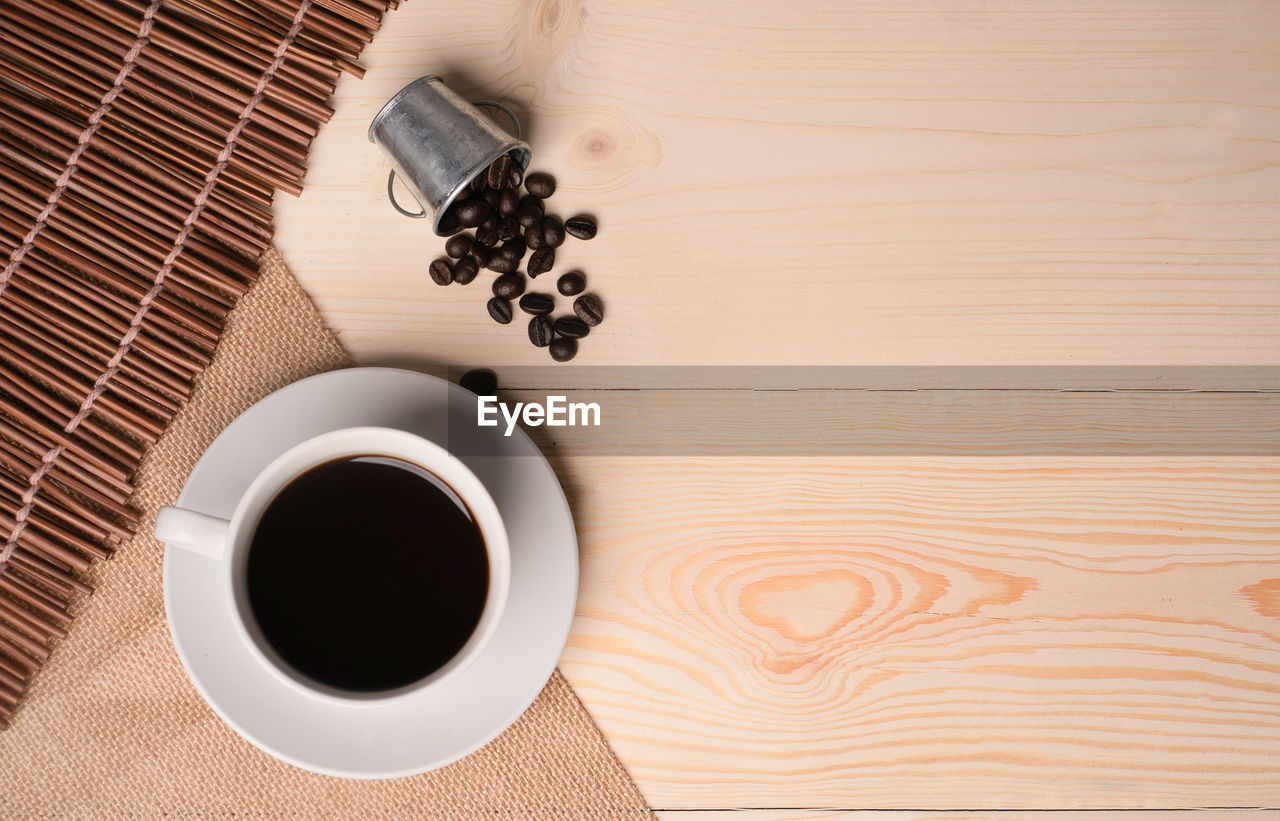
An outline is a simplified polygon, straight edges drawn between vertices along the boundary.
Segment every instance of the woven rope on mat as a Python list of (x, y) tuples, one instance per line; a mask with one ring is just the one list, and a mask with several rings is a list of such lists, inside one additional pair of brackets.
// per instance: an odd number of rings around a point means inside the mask
[(67, 631), (77, 597), (90, 592), (91, 562), (111, 555), (139, 524), (130, 499), (139, 462), (189, 396), (194, 379), (208, 367), (230, 311), (256, 276), (256, 260), (270, 246), (272, 197), (277, 189), (299, 193), (310, 141), (333, 112), (325, 104), (343, 70), (362, 73), (354, 61), (378, 28), (385, 0), (0, 0), (0, 399), (0, 730), (11, 724), (24, 691)]
[(143, 461), (137, 477), (136, 501), (142, 514), (139, 534), (109, 566), (97, 565), (90, 573), (101, 582), (74, 635), (60, 648), (59, 660), (34, 681), (22, 719), (0, 737), (4, 783), (0, 793), (0, 817), (136, 818), (141, 817), (364, 818), (643, 819), (652, 815), (565, 679), (557, 672), (528, 712), (493, 743), (453, 765), (420, 776), (386, 781), (353, 781), (312, 774), (275, 760), (238, 737), (203, 701), (182, 670), (166, 626), (161, 583), (163, 547), (149, 534), (155, 510), (174, 501), (197, 459), (221, 430), (255, 400), (306, 375), (351, 364), (276, 254), (265, 256), (260, 278), (231, 315), (216, 357), (199, 381), (191, 399)]

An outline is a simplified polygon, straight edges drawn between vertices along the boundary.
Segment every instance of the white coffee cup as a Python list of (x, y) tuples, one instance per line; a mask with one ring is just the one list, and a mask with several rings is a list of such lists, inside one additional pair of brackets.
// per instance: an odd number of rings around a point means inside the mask
[[(178, 507), (162, 507), (156, 516), (155, 535), (171, 547), (194, 552), (212, 559), (210, 584), (220, 584), (231, 606), (237, 631), (260, 663), (293, 688), (311, 697), (348, 704), (381, 704), (418, 693), (455, 675), (477, 656), (494, 633), (506, 603), (510, 579), (510, 553), (506, 530), (497, 506), (482, 483), (463, 462), (438, 445), (415, 434), (391, 428), (354, 427), (324, 433), (290, 448), (265, 467), (246, 488), (229, 520)], [(276, 494), (298, 476), (321, 464), (346, 457), (370, 455), (390, 457), (423, 468), (445, 482), (470, 509), (486, 547), (489, 571), (487, 595), (478, 621), (466, 643), (444, 665), (416, 681), (394, 690), (370, 692), (344, 691), (304, 676), (281, 658), (264, 636), (250, 607), (246, 570), (249, 550), (258, 521)]]

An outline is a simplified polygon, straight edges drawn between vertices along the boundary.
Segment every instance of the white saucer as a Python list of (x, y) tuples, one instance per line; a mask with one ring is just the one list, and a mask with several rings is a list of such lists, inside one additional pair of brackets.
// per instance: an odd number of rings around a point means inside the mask
[(278, 454), (308, 437), (343, 427), (373, 425), (409, 430), (450, 448), (485, 483), (502, 514), (509, 533), (512, 565), (509, 599), (497, 630), (480, 655), (455, 677), (412, 697), (386, 705), (343, 705), (300, 696), (259, 663), (231, 625), (232, 612), (213, 576), (213, 560), (186, 551), (166, 549), (164, 572), (165, 602), (171, 633), (184, 666), (201, 694), (221, 717), (253, 744), (287, 762), (319, 773), (358, 778), (383, 778), (410, 775), (448, 764), (483, 746), (514, 722), (533, 701), (553, 671), (566, 642), (576, 600), (578, 569), (576, 534), (566, 499), (549, 465), (523, 431), (504, 437), (502, 428), (475, 428), (475, 396), (443, 380), (408, 370), (361, 368), (326, 373), (297, 382), (267, 397), (243, 413), (215, 440), (192, 472), (178, 501), (181, 507), (228, 518), (248, 482)]

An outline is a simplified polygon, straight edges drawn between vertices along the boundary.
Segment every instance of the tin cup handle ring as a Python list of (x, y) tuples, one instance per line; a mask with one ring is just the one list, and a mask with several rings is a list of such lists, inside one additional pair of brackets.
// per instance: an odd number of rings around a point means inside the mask
[[(420, 210), (416, 213), (409, 211), (400, 205), (396, 199), (394, 189), (395, 170), (393, 169), (388, 173), (387, 186), (387, 195), (390, 203), (397, 212), (407, 217), (415, 219), (422, 219), (427, 217), (426, 209), (414, 198)], [(485, 100), (472, 102), (475, 107), (487, 107), (499, 110), (509, 118), (514, 128), (514, 137), (520, 140), (521, 128), (518, 119), (512, 110), (504, 104)]]

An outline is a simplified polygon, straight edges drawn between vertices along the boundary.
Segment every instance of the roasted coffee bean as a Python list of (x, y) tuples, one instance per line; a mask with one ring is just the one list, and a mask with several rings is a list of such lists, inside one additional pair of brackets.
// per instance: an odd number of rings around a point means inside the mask
[(473, 198), (464, 201), (456, 206), (456, 217), (460, 225), (473, 228), (482, 224), (489, 217), (491, 209), (486, 200)]
[(498, 189), (502, 188), (507, 179), (511, 164), (511, 160), (509, 156), (504, 154), (492, 163), (487, 170), (487, 184), (490, 189)]
[(483, 191), (487, 183), (486, 174), (484, 173), (479, 173), (470, 181), (468, 188), (469, 191), (477, 194)]
[(545, 244), (545, 240), (540, 221), (526, 228), (523, 235), (527, 247), (531, 250), (537, 250), (543, 248)]
[(505, 256), (498, 252), (491, 255), (486, 266), (489, 270), (502, 274), (510, 274), (515, 272), (519, 266), (519, 261)]
[(505, 300), (510, 300), (518, 297), (525, 291), (525, 278), (515, 273), (505, 273), (494, 281), (492, 288), (495, 296)]
[(566, 232), (579, 239), (585, 240), (589, 240), (595, 237), (598, 229), (595, 219), (587, 215), (579, 214), (565, 221), (564, 226)]
[(520, 225), (525, 228), (539, 224), (544, 214), (544, 207), (541, 200), (531, 195), (526, 195), (519, 200), (516, 214)]
[(449, 237), (445, 244), (445, 251), (448, 256), (456, 259), (465, 256), (472, 246), (473, 238), (468, 233), (459, 233)]
[(503, 243), (499, 251), (500, 254), (518, 263), (524, 257), (526, 250), (526, 245), (522, 238), (517, 236)]
[(497, 384), (496, 374), (492, 370), (484, 369), (477, 369), (466, 372), (459, 380), (459, 386), (479, 396), (491, 396), (496, 394)]
[(518, 189), (521, 185), (524, 179), (524, 169), (520, 166), (519, 162), (513, 159), (508, 175), (507, 186), (513, 189)]
[(490, 247), (494, 246), (499, 242), (497, 224), (495, 220), (491, 218), (475, 229), (475, 242), (481, 245)]
[(526, 190), (532, 195), (541, 199), (545, 199), (550, 197), (554, 194), (556, 187), (556, 181), (551, 175), (544, 172), (535, 172), (526, 176), (524, 183)]
[(453, 267), (453, 279), (455, 283), (462, 285), (466, 285), (475, 280), (479, 271), (479, 266), (474, 258), (470, 256), (466, 256), (456, 262)]
[(513, 317), (513, 311), (509, 300), (495, 296), (489, 300), (486, 305), (488, 311), (491, 317), (496, 322), (500, 324), (506, 324), (510, 323)]
[(576, 299), (573, 306), (575, 312), (579, 318), (589, 326), (599, 325), (603, 321), (604, 310), (602, 301), (595, 294), (584, 294)]
[(476, 262), (478, 266), (482, 268), (487, 267), (489, 261), (494, 253), (490, 248), (474, 243), (470, 251), (470, 255)]
[(498, 207), (499, 213), (503, 216), (514, 216), (519, 206), (520, 198), (519, 194), (513, 189), (503, 189), (500, 193)]
[(559, 218), (553, 215), (548, 215), (543, 218), (541, 226), (545, 245), (552, 248), (561, 246), (565, 239), (565, 229), (564, 225)]
[(527, 313), (534, 315), (548, 315), (554, 308), (554, 298), (549, 295), (540, 293), (527, 293), (519, 299), (519, 307)]
[(588, 335), (590, 328), (586, 323), (576, 316), (563, 316), (554, 320), (553, 325), (555, 330), (559, 335), (567, 338), (576, 339), (584, 337)]
[(555, 256), (555, 252), (553, 248), (545, 247), (534, 252), (530, 257), (527, 266), (527, 270), (530, 277), (533, 278), (549, 271), (554, 266)]
[(453, 280), (453, 269), (448, 259), (440, 258), (433, 261), (429, 267), (429, 274), (431, 279), (438, 285), (445, 286), (450, 284)]
[(490, 206), (491, 213), (495, 214), (497, 213), (500, 200), (500, 192), (493, 189), (486, 189), (482, 195), (483, 200)]
[(563, 362), (571, 360), (576, 355), (578, 348), (576, 340), (569, 338), (560, 338), (555, 340), (550, 344), (549, 351), (552, 358), (558, 362)]
[(545, 316), (536, 316), (529, 322), (528, 331), (530, 340), (536, 347), (546, 347), (551, 344), (554, 338), (554, 332), (551, 320)]
[(559, 293), (565, 296), (575, 296), (582, 293), (585, 290), (586, 282), (584, 274), (578, 270), (572, 270), (560, 276), (557, 282), (557, 289)]
[(504, 216), (498, 222), (497, 227), (499, 240), (505, 242), (512, 239), (520, 234), (520, 227), (517, 219), (513, 216)]

